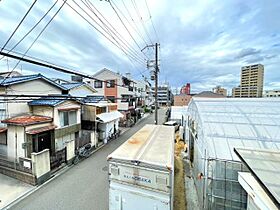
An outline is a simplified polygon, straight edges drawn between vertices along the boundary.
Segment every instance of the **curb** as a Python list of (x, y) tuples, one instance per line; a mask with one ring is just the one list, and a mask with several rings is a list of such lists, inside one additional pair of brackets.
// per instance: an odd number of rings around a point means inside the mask
[[(66, 166), (60, 170), (55, 173), (52, 177), (42, 184), (28, 191), (22, 195), (18, 197), (2, 208), (2, 210), (7, 210), (9, 209), (32, 194), (33, 193), (37, 191), (47, 184), (63, 174), (76, 165), (72, 164), (68, 166)], [(92, 151), (90, 155), (91, 155), (98, 151), (106, 145), (108, 144), (104, 144), (102, 145), (96, 149)], [(137, 122), (136, 121), (135, 125), (139, 123), (143, 120), (152, 115), (150, 114), (142, 118)], [(131, 126), (131, 128), (126, 130), (122, 133), (120, 134), (122, 135), (124, 134), (132, 128)]]

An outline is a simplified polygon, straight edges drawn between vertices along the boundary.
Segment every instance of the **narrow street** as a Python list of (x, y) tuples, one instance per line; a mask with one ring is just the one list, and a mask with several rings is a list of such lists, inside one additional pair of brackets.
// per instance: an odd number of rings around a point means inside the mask
[[(89, 158), (83, 161), (41, 188), (11, 208), (11, 209), (26, 210), (45, 210), (64, 209), (103, 210), (108, 209), (108, 185), (107, 164), (106, 157), (120, 145), (146, 124), (154, 124), (154, 113), (137, 124), (125, 133), (118, 139), (111, 142), (95, 153)], [(162, 124), (165, 116), (166, 109), (159, 109), (159, 124)]]

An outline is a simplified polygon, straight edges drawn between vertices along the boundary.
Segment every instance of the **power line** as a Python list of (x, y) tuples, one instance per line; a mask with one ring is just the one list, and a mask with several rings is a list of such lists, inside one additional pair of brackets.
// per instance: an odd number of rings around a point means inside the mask
[[(83, 0), (81, 0), (84, 5), (93, 13), (106, 28), (106, 29), (103, 27), (96, 21), (82, 8), (73, 0), (73, 2), (95, 22), (104, 32), (107, 32), (112, 39), (120, 46), (118, 47), (124, 49), (123, 45), (120, 44), (118, 40), (114, 37), (114, 35), (125, 45), (127, 46), (130, 51), (127, 50), (127, 51), (130, 55), (130, 56), (139, 61), (142, 62), (142, 57), (139, 56), (137, 52), (136, 53), (129, 46), (123, 42), (121, 38), (118, 37), (114, 31), (110, 30), (110, 29), (102, 20), (89, 6), (90, 5), (86, 5)], [(112, 31), (114, 34), (113, 36)]]
[[(108, 40), (114, 45), (118, 48), (122, 50), (123, 51), (125, 55), (130, 56), (132, 55), (127, 54), (127, 53), (124, 49), (119, 47), (116, 43), (106, 36), (106, 34), (105, 34), (94, 25), (86, 18), (81, 14), (74, 8), (69, 4), (67, 3), (68, 6), (73, 10), (82, 18), (89, 24), (97, 31)], [(142, 63), (140, 62), (140, 64), (144, 64)], [(93, 20), (95, 21), (94, 18)], [(139, 62), (138, 59), (137, 61)], [(132, 57), (133, 59), (133, 56)]]
[[(25, 52), (22, 57), (23, 58), (28, 52), (39, 38), (48, 26), (53, 20), (62, 8), (66, 2), (67, 0), (63, 2), (63, 3), (56, 12), (47, 23), (41, 31), (37, 36), (30, 46), (29, 47)], [(21, 61), (22, 60), (19, 60), (12, 70), (4, 79), (1, 83), (0, 85), (6, 80), (16, 68)]]
[[(101, 15), (101, 19), (97, 14), (95, 14), (97, 17), (103, 24), (106, 28), (112, 32), (117, 36), (119, 40), (126, 43), (127, 44), (125, 45), (130, 47), (130, 44), (126, 40), (116, 29), (102, 14), (91, 2), (92, 1), (86, 0), (85, 0), (92, 11), (94, 14), (94, 12), (92, 8), (93, 8)], [(136, 50), (132, 47), (131, 47), (134, 51), (134, 52), (138, 53), (137, 50)], [(107, 23), (107, 24), (102, 21), (102, 19), (106, 21)], [(109, 26), (107, 25), (108, 23), (109, 25)]]
[[(39, 59), (33, 57), (33, 59), (22, 57), (16, 55), (10, 54), (4, 52), (0, 52), (0, 55), (4, 55), (4, 56), (8, 57), (22, 61), (40, 66), (52, 69), (63, 73), (70, 74), (71, 74), (94, 80), (97, 80), (105, 83), (106, 84), (111, 82), (103, 80), (94, 77), (87, 74), (70, 69), (69, 69), (55, 65), (53, 65), (47, 62), (38, 61)], [(114, 85), (125, 88), (125, 86), (117, 84)], [(2, 82), (3, 84), (3, 81)]]
[(151, 13), (149, 7), (147, 3), (147, 0), (145, 0), (146, 6), (151, 20), (152, 26), (154, 30), (157, 41), (159, 42), (159, 40), (157, 32), (154, 25)]
[(117, 8), (125, 18), (127, 21), (138, 35), (143, 41), (145, 44), (146, 45), (148, 45), (145, 39), (144, 38), (144, 37), (138, 27), (133, 18), (126, 5), (124, 1), (125, 0), (122, 0), (122, 2), (127, 12), (135, 26), (135, 28), (132, 26), (126, 17), (118, 8), (116, 4), (115, 5)]
[(133, 40), (136, 45), (138, 46), (139, 50), (141, 50), (141, 48), (138, 43), (137, 43), (135, 39), (132, 35), (130, 31), (129, 31), (127, 27), (120, 16), (119, 15), (115, 8), (112, 4), (111, 1), (109, 1), (110, 5), (114, 11), (124, 27), (130, 36)]
[(151, 44), (153, 43), (148, 32), (144, 23), (143, 24), (143, 20), (138, 8), (136, 3), (135, 0), (131, 0), (132, 4), (133, 4), (134, 8), (135, 9), (138, 16), (142, 25), (147, 36)]
[(35, 0), (29, 8), (27, 12), (26, 12), (24, 16), (21, 20), (20, 22), (15, 29), (6, 42), (3, 46), (0, 51), (2, 52), (2, 51), (6, 46), (9, 42), (18, 29), (29, 13), (37, 1), (38, 0)]
[[(11, 48), (9, 52), (10, 52), (16, 48), (31, 32), (37, 27), (40, 23), (48, 14), (53, 8), (57, 3), (59, 1), (57, 0), (56, 1), (49, 9), (41, 18), (26, 34)], [(0, 57), (0, 61), (3, 57), (4, 59), (4, 55), (1, 59)], [(5, 47), (2, 48), (2, 49), (3, 50)]]

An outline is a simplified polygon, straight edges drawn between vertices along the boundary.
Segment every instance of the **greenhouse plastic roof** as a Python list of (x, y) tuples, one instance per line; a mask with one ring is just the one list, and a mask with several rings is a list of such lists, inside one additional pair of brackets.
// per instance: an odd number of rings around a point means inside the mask
[(279, 173), (280, 163), (280, 151), (268, 150), (254, 150), (237, 148), (235, 151), (240, 158), (245, 164), (259, 183), (265, 189), (269, 196), (274, 202), (280, 209), (280, 177)]
[(234, 160), (239, 161), (238, 156), (233, 152), (234, 147), (243, 148), (243, 147), (257, 149), (280, 149), (280, 99), (274, 98), (193, 98), (188, 108), (191, 118), (198, 122), (197, 129), (198, 141), (197, 139), (198, 146), (201, 151), (207, 150), (207, 157), (228, 160)]

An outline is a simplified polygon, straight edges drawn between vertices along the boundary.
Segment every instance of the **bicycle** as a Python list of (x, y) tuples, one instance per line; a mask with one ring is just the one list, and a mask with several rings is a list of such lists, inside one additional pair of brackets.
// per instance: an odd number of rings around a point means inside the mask
[(80, 148), (76, 150), (76, 155), (73, 161), (73, 164), (76, 165), (79, 161), (80, 160), (84, 158), (88, 158), (90, 156), (91, 152), (90, 153), (91, 145), (89, 142), (88, 144), (87, 144)]

